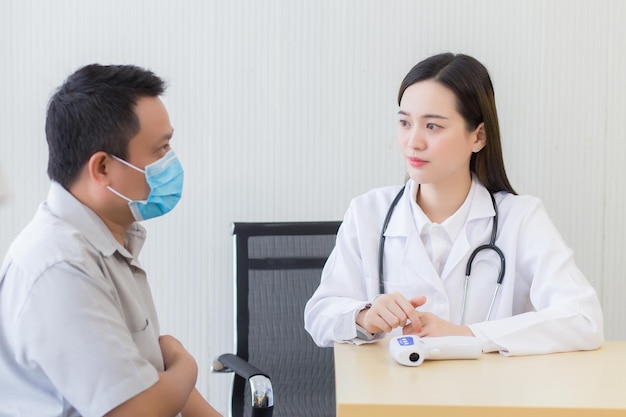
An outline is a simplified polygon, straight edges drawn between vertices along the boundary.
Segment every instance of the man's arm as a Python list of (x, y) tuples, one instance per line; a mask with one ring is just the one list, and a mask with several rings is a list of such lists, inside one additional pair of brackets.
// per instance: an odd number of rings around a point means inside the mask
[(187, 352), (179, 341), (170, 336), (161, 336), (159, 340), (166, 370), (160, 373), (158, 382), (146, 390), (123, 403), (106, 414), (106, 417), (124, 417), (128, 416), (137, 417), (147, 416), (152, 417), (174, 417), (180, 412), (188, 401), (196, 383), (197, 373), (197, 364), (191, 355)]
[(194, 387), (182, 411), (183, 417), (222, 417), (222, 415), (215, 410), (201, 395)]

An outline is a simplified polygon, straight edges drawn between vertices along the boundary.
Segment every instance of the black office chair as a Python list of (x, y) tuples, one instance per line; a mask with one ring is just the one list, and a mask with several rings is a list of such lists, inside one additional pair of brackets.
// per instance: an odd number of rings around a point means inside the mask
[(223, 354), (214, 363), (214, 370), (230, 370), (235, 372), (232, 394), (232, 417), (252, 416), (299, 417), (311, 416), (322, 417), (336, 415), (333, 348), (318, 348), (304, 329), (303, 316), (304, 306), (319, 284), (322, 268), (335, 243), (336, 234), (340, 225), (339, 221), (321, 222), (251, 223), (233, 223), (235, 244), (236, 272), (237, 355)]

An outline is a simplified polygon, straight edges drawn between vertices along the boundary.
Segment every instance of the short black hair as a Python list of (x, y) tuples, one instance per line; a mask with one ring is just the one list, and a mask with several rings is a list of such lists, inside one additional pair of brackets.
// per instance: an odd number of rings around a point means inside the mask
[(51, 98), (48, 105), (45, 129), (49, 150), (48, 177), (68, 189), (77, 178), (80, 171), (94, 153), (101, 151), (123, 158), (127, 157), (128, 142), (138, 133), (140, 127), (134, 108), (139, 98), (146, 97), (157, 97), (163, 94), (166, 87), (164, 81), (149, 70), (130, 65), (110, 65), (90, 64), (79, 69), (68, 77)]

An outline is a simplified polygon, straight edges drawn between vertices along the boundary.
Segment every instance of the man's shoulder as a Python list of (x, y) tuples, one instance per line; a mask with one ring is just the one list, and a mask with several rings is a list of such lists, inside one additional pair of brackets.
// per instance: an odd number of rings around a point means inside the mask
[(34, 271), (61, 262), (74, 262), (78, 260), (83, 260), (91, 254), (97, 256), (97, 253), (83, 234), (70, 224), (54, 216), (42, 205), (28, 225), (23, 229), (10, 246), (7, 257), (12, 263), (20, 265), (21, 268)]

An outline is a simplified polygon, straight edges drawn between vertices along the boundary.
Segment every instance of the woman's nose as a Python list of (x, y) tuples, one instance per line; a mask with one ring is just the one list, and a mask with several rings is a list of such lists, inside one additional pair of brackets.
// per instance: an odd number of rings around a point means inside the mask
[(414, 127), (408, 134), (407, 142), (407, 146), (414, 149), (424, 149), (426, 145), (424, 138), (424, 136), (420, 130)]

